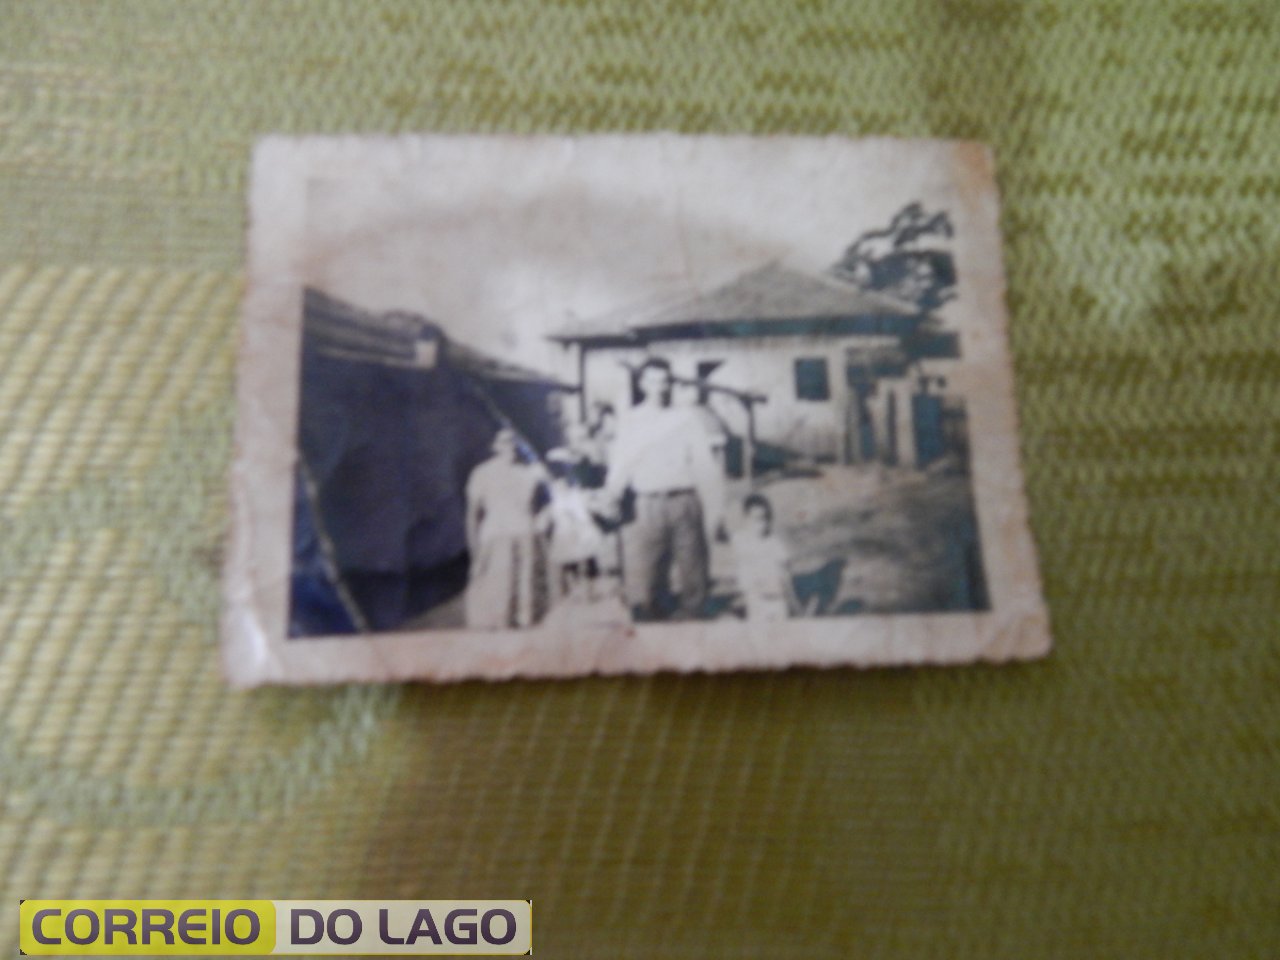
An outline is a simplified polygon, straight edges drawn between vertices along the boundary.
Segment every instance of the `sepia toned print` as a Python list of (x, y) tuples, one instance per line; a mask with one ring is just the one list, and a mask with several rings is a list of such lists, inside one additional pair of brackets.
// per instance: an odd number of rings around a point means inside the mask
[(233, 532), (226, 621), (228, 673), (239, 682), (568, 674), (590, 672), (1003, 659), (1043, 654), (1049, 644), (1018, 472), (990, 157), (975, 145), (924, 142), (654, 137), (320, 139), (267, 141), (256, 154)]

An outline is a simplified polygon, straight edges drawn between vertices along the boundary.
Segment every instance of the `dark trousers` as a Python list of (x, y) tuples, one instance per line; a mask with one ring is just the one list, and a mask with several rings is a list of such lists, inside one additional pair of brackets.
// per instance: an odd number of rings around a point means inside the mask
[(690, 489), (657, 494), (638, 494), (635, 498), (635, 520), (622, 529), (624, 589), (627, 600), (636, 618), (644, 620), (697, 618), (702, 614), (709, 588), (709, 553), (704, 528), (702, 507), (696, 491)]

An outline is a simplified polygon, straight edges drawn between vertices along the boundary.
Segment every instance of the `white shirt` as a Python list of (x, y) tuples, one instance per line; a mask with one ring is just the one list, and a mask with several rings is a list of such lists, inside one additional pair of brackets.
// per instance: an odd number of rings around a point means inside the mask
[(629, 487), (639, 494), (663, 493), (684, 489), (697, 490), (709, 520), (720, 515), (723, 504), (723, 473), (711, 451), (711, 440), (703, 419), (697, 410), (687, 407), (662, 407), (641, 405), (624, 412), (619, 419), (615, 438), (610, 448), (606, 488), (616, 496)]

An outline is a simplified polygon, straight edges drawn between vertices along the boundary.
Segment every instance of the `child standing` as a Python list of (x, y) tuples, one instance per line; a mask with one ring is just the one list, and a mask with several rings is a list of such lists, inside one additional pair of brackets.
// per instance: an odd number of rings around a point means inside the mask
[(737, 572), (737, 578), (748, 620), (779, 621), (787, 619), (791, 612), (798, 608), (793, 591), (786, 547), (774, 533), (772, 504), (764, 495), (752, 494), (743, 501), (744, 524), (733, 538), (732, 546)]

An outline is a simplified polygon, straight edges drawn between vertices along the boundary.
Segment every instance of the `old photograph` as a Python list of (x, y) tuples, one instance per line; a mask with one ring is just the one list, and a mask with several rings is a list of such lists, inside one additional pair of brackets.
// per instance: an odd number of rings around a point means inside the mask
[(232, 553), (228, 565), (227, 672), (241, 682), (513, 675), (1002, 659), (1043, 654), (1049, 641), (1021, 490), (990, 154), (972, 143), (653, 137), (321, 139), (267, 141), (256, 157)]

